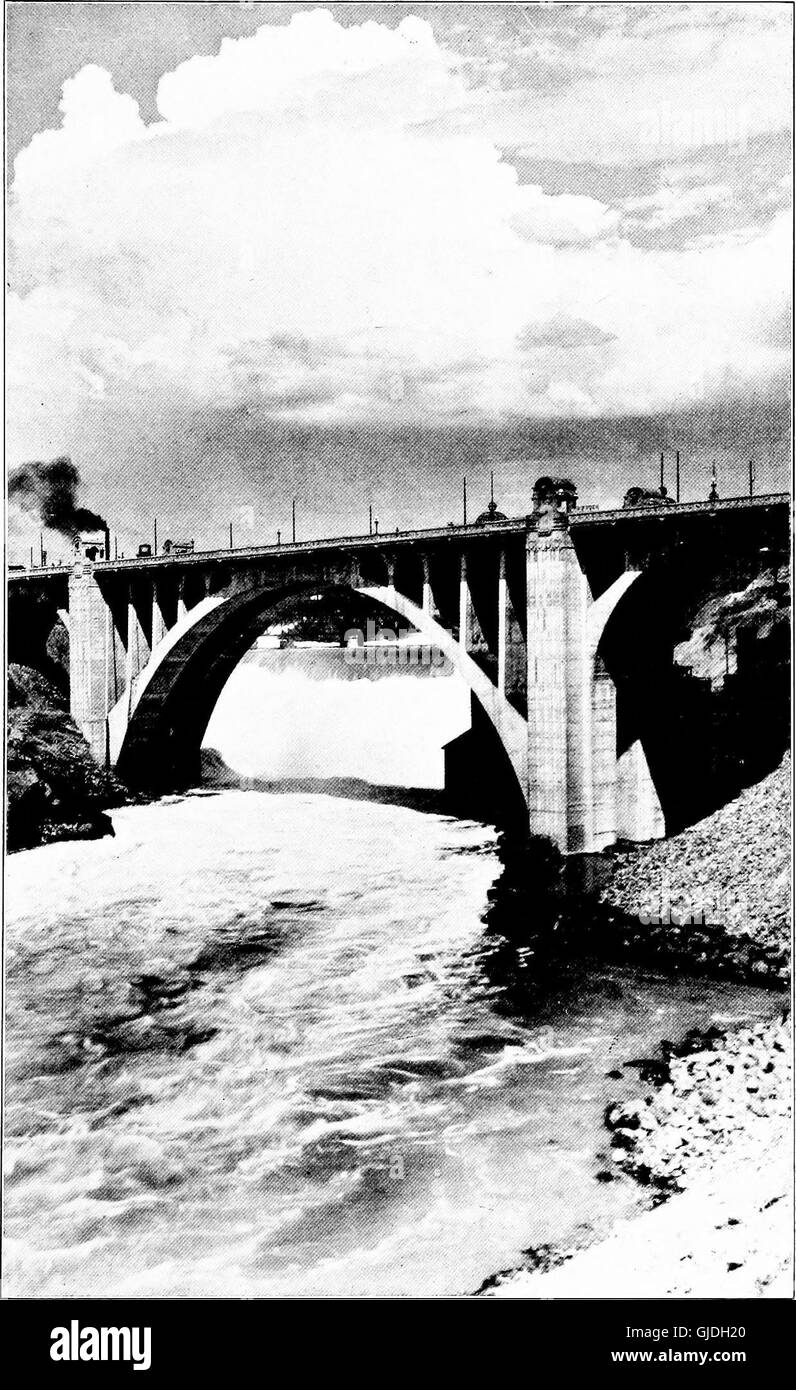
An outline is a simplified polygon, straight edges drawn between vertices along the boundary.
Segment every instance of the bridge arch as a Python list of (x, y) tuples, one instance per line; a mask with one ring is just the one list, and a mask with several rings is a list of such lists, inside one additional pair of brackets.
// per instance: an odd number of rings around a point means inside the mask
[(520, 795), (526, 801), (527, 734), (525, 721), (451, 633), (434, 616), (395, 588), (394, 584), (375, 585), (335, 580), (323, 583), (305, 577), (277, 588), (250, 588), (206, 596), (184, 614), (154, 648), (146, 665), (109, 713), (109, 754), (122, 779), (132, 786), (157, 792), (185, 785), (198, 778), (200, 745), (215, 705), (229, 676), (269, 619), (275, 620), (287, 606), (310, 594), (340, 592), (362, 605), (363, 616), (375, 610), (407, 620), (431, 645), (443, 653), (471, 691), (505, 753)]

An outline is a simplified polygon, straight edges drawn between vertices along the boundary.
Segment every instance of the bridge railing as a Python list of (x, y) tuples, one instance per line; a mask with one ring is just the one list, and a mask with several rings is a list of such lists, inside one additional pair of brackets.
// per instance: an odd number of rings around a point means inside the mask
[(690, 515), (709, 514), (777, 505), (790, 504), (789, 493), (771, 493), (751, 497), (747, 496), (712, 500), (705, 500), (681, 503), (642, 505), (605, 509), (586, 507), (579, 507), (570, 514), (570, 524), (575, 526), (597, 522), (621, 520), (645, 517), (659, 519)]
[[(475, 523), (371, 534), (354, 534), (245, 547), (196, 550), (189, 554), (121, 557), (95, 562), (96, 567), (106, 572), (131, 569), (140, 570), (199, 565), (209, 562), (266, 558), (288, 554), (305, 554), (324, 549), (382, 550), (424, 541), (432, 542), (444, 539), (472, 539), (514, 534), (528, 530), (530, 519), (528, 515), (480, 526)], [(568, 515), (568, 525), (577, 529), (585, 526), (639, 518), (658, 519), (791, 504), (788, 492), (751, 496), (654, 506), (620, 507), (605, 509), (593, 504), (578, 507)], [(8, 569), (8, 581), (62, 575), (71, 568), (67, 561), (51, 565)]]
[[(522, 517), (480, 527), (473, 524), (448, 526), (410, 531), (400, 531), (315, 538), (304, 541), (292, 541), (255, 546), (196, 550), (187, 554), (172, 555), (117, 557), (92, 563), (104, 572), (133, 568), (137, 570), (174, 566), (188, 566), (214, 561), (236, 561), (306, 553), (324, 550), (373, 548), (378, 551), (423, 541), (431, 542), (441, 539), (482, 537), (513, 534), (527, 530), (527, 517)], [(71, 567), (63, 565), (13, 572), (10, 577), (21, 577), (34, 573), (38, 576), (62, 573)]]

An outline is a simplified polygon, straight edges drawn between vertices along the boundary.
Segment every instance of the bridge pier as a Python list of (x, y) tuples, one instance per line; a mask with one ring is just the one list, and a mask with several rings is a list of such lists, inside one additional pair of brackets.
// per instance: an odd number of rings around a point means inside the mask
[[(584, 749), (579, 663), (572, 661), (570, 634), (582, 605), (579, 594), (581, 575), (574, 549), (566, 532), (557, 530), (545, 536), (530, 531), (527, 541), (528, 773), (528, 805), (530, 833), (550, 839), (562, 850), (586, 848), (586, 836), (580, 782)], [(569, 746), (574, 734), (577, 747)]]
[[(641, 744), (637, 741), (620, 759), (617, 755), (616, 690), (597, 650), (602, 627), (594, 622), (596, 608), (568, 531), (561, 527), (542, 532), (529, 531), (527, 543), (528, 777), (528, 809), (530, 833), (551, 839), (564, 852), (600, 852), (619, 837), (640, 840), (655, 838), (664, 833), (663, 817)], [(616, 588), (623, 593), (630, 574)], [(603, 618), (610, 615), (610, 603)]]
[(70, 659), (70, 711), (75, 722), (83, 734), (97, 763), (104, 767), (109, 765), (109, 752), (107, 718), (111, 704), (113, 622), (111, 611), (89, 565), (77, 565), (69, 577)]

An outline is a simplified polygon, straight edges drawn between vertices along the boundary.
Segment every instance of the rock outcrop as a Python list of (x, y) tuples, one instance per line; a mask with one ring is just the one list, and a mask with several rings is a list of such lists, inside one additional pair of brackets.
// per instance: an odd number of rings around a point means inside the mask
[(7, 845), (10, 852), (62, 839), (94, 839), (114, 832), (107, 810), (130, 799), (125, 789), (118, 780), (95, 764), (86, 742), (68, 713), (67, 700), (54, 684), (31, 668), (11, 663), (8, 670), (7, 727)]

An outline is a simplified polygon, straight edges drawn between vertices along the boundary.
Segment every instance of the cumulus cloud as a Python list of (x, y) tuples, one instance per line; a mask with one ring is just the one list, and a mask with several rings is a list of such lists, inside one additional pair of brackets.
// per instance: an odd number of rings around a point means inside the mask
[(611, 234), (619, 224), (619, 213), (596, 199), (585, 196), (570, 195), (546, 196), (540, 185), (525, 185), (517, 189), (516, 208), (511, 217), (511, 226), (523, 237), (533, 241), (559, 246), (585, 245)]
[[(102, 409), (121, 438), (143, 435), (155, 451), (162, 412), (228, 411), (295, 420), (412, 420), (646, 409), (690, 399), (694, 380), (717, 383), (728, 368), (749, 379), (781, 368), (787, 350), (767, 337), (767, 323), (781, 313), (787, 292), (787, 227), (775, 217), (739, 244), (719, 244), (708, 253), (635, 248), (622, 234), (622, 210), (592, 197), (546, 193), (541, 183), (525, 184), (487, 133), (448, 118), (474, 99), (460, 64), (423, 19), (345, 26), (316, 10), (222, 45), (217, 56), (193, 58), (162, 78), (158, 93), (159, 120), (145, 124), (133, 99), (115, 90), (110, 73), (86, 66), (64, 85), (61, 128), (39, 133), (17, 158), (10, 210), (13, 291), (9, 304), (10, 444), (21, 456), (50, 456), (70, 446)], [(702, 192), (635, 206), (635, 215), (665, 220)], [(606, 36), (601, 61), (609, 67), (619, 59)]]

